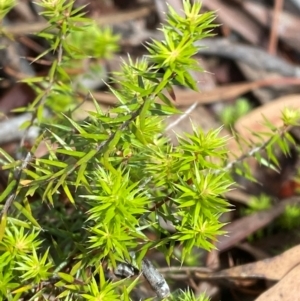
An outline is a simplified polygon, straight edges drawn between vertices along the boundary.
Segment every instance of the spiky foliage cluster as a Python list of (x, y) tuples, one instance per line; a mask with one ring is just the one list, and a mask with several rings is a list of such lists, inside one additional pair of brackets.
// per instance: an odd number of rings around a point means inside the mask
[[(164, 127), (163, 121), (166, 116), (179, 113), (169, 96), (174, 97), (173, 86), (179, 84), (196, 90), (196, 83), (189, 73), (191, 69), (202, 70), (193, 56), (198, 50), (194, 43), (210, 35), (213, 27), (214, 14), (210, 12), (200, 14), (201, 5), (196, 1), (192, 6), (189, 1), (183, 0), (185, 17), (179, 16), (170, 6), (163, 29), (164, 41), (153, 41), (146, 46), (150, 54), (140, 61), (123, 63), (122, 71), (113, 79), (119, 88), (109, 87), (119, 101), (118, 106), (105, 113), (95, 101), (96, 112), (90, 112), (89, 117), (82, 122), (73, 121), (72, 114), (67, 112), (47, 121), (42, 117), (44, 108), (52, 109), (50, 103), (64, 95), (73, 96), (70, 79), (64, 68), (69, 60), (81, 58), (84, 51), (91, 57), (92, 48), (78, 50), (76, 46), (86, 28), (78, 26), (78, 22), (86, 22), (79, 9), (73, 10), (73, 1), (57, 0), (42, 0), (41, 4), (50, 27), (40, 35), (49, 40), (50, 48), (43, 54), (55, 51), (57, 55), (47, 77), (27, 80), (36, 88), (38, 96), (29, 109), (34, 115), (43, 132), (23, 162), (16, 161), (2, 150), (2, 169), (10, 170), (9, 185), (0, 198), (2, 205), (0, 232), (0, 295), (3, 300), (34, 299), (81, 300), (130, 300), (129, 294), (139, 280), (111, 282), (106, 276), (106, 268), (114, 268), (121, 262), (132, 263), (138, 270), (148, 250), (155, 249), (163, 253), (169, 263), (176, 245), (180, 244), (182, 257), (177, 259), (183, 261), (194, 246), (210, 250), (216, 237), (222, 233), (219, 216), (230, 208), (222, 196), (233, 183), (228, 173), (231, 166), (227, 161), (226, 139), (218, 136), (220, 130), (212, 130), (206, 133), (195, 127), (192, 134), (178, 137), (178, 146), (172, 146), (169, 140), (163, 136)], [(116, 50), (115, 39), (108, 31), (104, 31), (104, 36), (95, 35), (110, 43), (108, 49), (98, 49), (96, 55), (107, 56), (110, 50)], [(34, 157), (37, 148), (42, 140), (48, 148), (48, 154), (41, 158)], [(203, 296), (196, 299), (190, 291), (180, 294), (179, 300), (206, 300)], [(94, 29), (88, 34), (95, 34)]]

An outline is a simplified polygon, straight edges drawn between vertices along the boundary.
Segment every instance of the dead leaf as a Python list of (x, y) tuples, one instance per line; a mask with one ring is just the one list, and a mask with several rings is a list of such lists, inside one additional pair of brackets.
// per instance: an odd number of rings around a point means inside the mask
[(196, 272), (195, 274), (198, 279), (208, 279), (206, 278), (221, 279), (227, 278), (230, 279), (263, 279), (275, 281), (279, 281), (292, 270), (295, 266), (299, 265), (300, 261), (300, 245), (298, 245), (277, 256), (252, 263), (247, 264), (234, 267), (217, 272), (214, 272), (210, 274), (202, 272)]
[[(273, 286), (268, 290), (259, 296), (255, 301), (299, 301), (300, 299), (299, 293), (300, 281), (300, 264), (299, 264), (293, 268), (284, 278), (275, 285)], [(297, 254), (292, 254), (294, 255), (292, 256), (297, 255), (299, 260), (299, 251)], [(288, 250), (286, 253), (289, 252)]]
[[(256, 142), (261, 141), (252, 133), (265, 132), (272, 132), (263, 124), (264, 120), (263, 116), (267, 118), (275, 127), (280, 127), (284, 125), (281, 119), (282, 112), (285, 108), (289, 108), (300, 109), (300, 94), (294, 94), (281, 97), (270, 102), (253, 110), (249, 113), (240, 118), (235, 124), (235, 128), (241, 137), (246, 140)], [(265, 142), (268, 138), (266, 135)]]
[(27, 84), (23, 83), (16, 83), (16, 84), (12, 86), (12, 88), (8, 90), (8, 92), (3, 95), (0, 100), (0, 110), (3, 114), (7, 114), (13, 109), (20, 107), (26, 107), (35, 97), (35, 93), (32, 88), (30, 88)]
[(227, 231), (228, 235), (219, 236), (216, 246), (218, 250), (223, 251), (228, 249), (232, 247), (246, 238), (253, 233), (269, 224), (273, 220), (281, 214), (285, 209), (287, 205), (289, 205), (300, 202), (300, 198), (290, 198), (277, 204), (273, 207), (269, 209), (249, 215), (232, 222), (224, 227), (223, 230)]

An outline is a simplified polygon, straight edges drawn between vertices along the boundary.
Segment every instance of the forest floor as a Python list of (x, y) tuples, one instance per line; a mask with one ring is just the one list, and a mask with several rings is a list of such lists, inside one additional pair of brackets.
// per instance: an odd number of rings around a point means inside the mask
[[(203, 0), (203, 11), (210, 10), (217, 11), (216, 23), (221, 25), (215, 29), (215, 36), (201, 41), (204, 47), (200, 50), (197, 58), (206, 73), (192, 73), (197, 80), (199, 92), (176, 89), (176, 104), (184, 113), (181, 117), (175, 116), (167, 120), (167, 133), (176, 145), (175, 134), (191, 131), (191, 123), (206, 130), (223, 126), (222, 135), (231, 135), (231, 128), (246, 140), (256, 142), (255, 132), (265, 130), (264, 117), (270, 120), (275, 127), (282, 126), (281, 113), (285, 106), (300, 109), (300, 4), (297, 0), (250, 1)], [(251, 172), (257, 183), (250, 182), (236, 176), (237, 187), (225, 196), (235, 208), (223, 217), (229, 234), (218, 239), (216, 250), (210, 253), (195, 249), (184, 268), (174, 269), (162, 265), (158, 254), (152, 254), (156, 266), (172, 287), (191, 287), (197, 295), (205, 291), (213, 300), (271, 301), (280, 300), (300, 300), (298, 289), (300, 282), (300, 221), (292, 222), (293, 214), (289, 208), (294, 208), (296, 218), (300, 216), (297, 207), (300, 201), (299, 154), (300, 130), (296, 127), (289, 130), (297, 143), (291, 146), (291, 154), (287, 158), (278, 149), (277, 156), (280, 166), (280, 172), (250, 162)], [(3, 67), (0, 71), (0, 147), (15, 157), (23, 133), (17, 127), (29, 117), (10, 112), (19, 107), (24, 107), (34, 99), (34, 93), (29, 86), (18, 81), (31, 75), (43, 74), (50, 69), (47, 60), (30, 64), (30, 60), (46, 50), (43, 41), (33, 38), (32, 33), (44, 29), (45, 23), (29, 2), (20, 0), (6, 18), (4, 24), (5, 31), (13, 37), (7, 50), (1, 50), (0, 63)], [(121, 60), (127, 58), (127, 52), (133, 58), (139, 58), (146, 52), (142, 44), (152, 38), (160, 39), (161, 33), (156, 30), (164, 20), (164, 13), (167, 9), (165, 1), (157, 0), (105, 1), (89, 0), (77, 0), (76, 5), (90, 4), (86, 7), (87, 14), (102, 26), (111, 26), (120, 36), (120, 50), (111, 59), (99, 61), (105, 71), (104, 78), (108, 78), (111, 71), (118, 70)], [(113, 106), (117, 101), (100, 79), (87, 87), (93, 91), (95, 99), (105, 108)], [(242, 156), (243, 152), (232, 138), (228, 143), (228, 152), (236, 157)], [(76, 113), (79, 119), (85, 118), (85, 111), (90, 110), (92, 102), (86, 101)], [(182, 0), (169, 0), (168, 3), (178, 11), (182, 10)], [(84, 67), (79, 70), (69, 70), (79, 76), (89, 69)], [(0, 181), (1, 192), (5, 187), (6, 179), (1, 174)], [(267, 207), (262, 205), (267, 198)]]

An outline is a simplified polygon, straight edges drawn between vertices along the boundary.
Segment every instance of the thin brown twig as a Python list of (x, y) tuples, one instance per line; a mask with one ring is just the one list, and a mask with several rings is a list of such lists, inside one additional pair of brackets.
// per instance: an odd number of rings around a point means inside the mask
[(279, 20), (279, 16), (282, 10), (283, 6), (283, 0), (276, 0), (274, 6), (274, 10), (272, 23), (270, 35), (268, 51), (270, 54), (275, 55), (276, 53), (277, 46), (278, 42), (278, 30)]
[[(248, 92), (259, 88), (277, 85), (300, 85), (300, 79), (297, 77), (279, 77), (277, 78), (267, 78), (251, 82), (244, 82), (225, 85), (219, 86), (213, 89), (214, 90), (196, 92), (188, 90), (181, 90), (175, 91), (176, 97), (176, 102), (173, 104), (178, 107), (185, 106), (192, 106), (196, 104), (208, 104), (216, 102), (225, 101), (229, 99), (237, 97)], [(93, 96), (97, 102), (104, 104), (112, 105), (116, 105), (118, 101), (116, 97), (112, 94), (107, 92), (92, 91)], [(194, 109), (191, 107), (191, 111)], [(187, 112), (186, 115), (191, 112)]]
[(26, 36), (21, 36), (18, 38), (18, 42), (23, 45), (24, 45), (30, 49), (37, 53), (41, 53), (45, 51), (44, 47), (37, 42), (30, 38)]
[[(48, 60), (42, 59), (38, 59), (37, 61), (35, 57), (25, 56), (27, 57), (23, 57), (28, 61), (31, 62), (35, 62), (33, 63), (45, 66), (52, 66), (52, 64), (53, 62)], [(28, 79), (28, 74), (27, 77)], [(25, 77), (26, 79), (26, 76)]]

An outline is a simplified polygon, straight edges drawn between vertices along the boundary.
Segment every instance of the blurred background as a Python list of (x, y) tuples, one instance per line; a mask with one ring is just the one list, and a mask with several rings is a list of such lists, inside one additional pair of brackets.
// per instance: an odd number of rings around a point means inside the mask
[[(202, 11), (216, 11), (215, 23), (220, 25), (213, 30), (214, 36), (198, 42), (202, 47), (197, 56), (204, 73), (190, 73), (197, 79), (199, 92), (176, 88), (176, 104), (184, 114), (166, 119), (166, 133), (176, 146), (175, 133), (180, 134), (191, 131), (191, 123), (206, 130), (223, 126), (221, 134), (230, 138), (233, 130), (254, 147), (257, 140), (255, 133), (265, 131), (264, 118), (268, 119), (276, 128), (282, 126), (281, 113), (285, 107), (300, 109), (300, 0), (295, 0), (227, 0), (202, 0)], [(291, 146), (290, 156), (286, 157), (278, 150), (276, 155), (281, 167), (278, 172), (249, 161), (251, 172), (256, 183), (235, 175), (238, 187), (226, 196), (236, 209), (224, 217), (224, 221), (231, 222), (227, 229), (232, 235), (220, 239), (217, 244), (218, 250), (209, 254), (197, 250), (185, 264), (191, 267), (199, 267), (198, 273), (182, 270), (180, 276), (166, 272), (158, 254), (151, 254), (166, 277), (173, 278), (174, 284), (184, 287), (188, 284), (197, 292), (207, 291), (213, 300), (255, 300), (270, 285), (270, 281), (279, 280), (273, 275), (278, 273), (267, 266), (260, 270), (255, 263), (262, 259), (278, 254), (298, 244), (300, 240), (299, 233), (300, 209), (293, 201), (298, 195), (300, 186), (299, 169), (299, 149), (300, 133), (298, 127), (289, 130), (297, 144)], [(72, 79), (72, 87), (76, 93), (51, 98), (48, 103), (52, 115), (72, 108), (78, 120), (86, 118), (88, 111), (93, 110), (93, 102), (85, 97), (89, 90), (105, 111), (114, 106), (117, 98), (109, 92), (105, 83), (120, 69), (121, 62), (128, 59), (128, 52), (134, 61), (146, 54), (144, 44), (151, 39), (161, 40), (162, 33), (156, 29), (163, 24), (168, 3), (177, 11), (182, 11), (182, 0), (163, 1), (159, 0), (76, 0), (75, 7), (85, 6), (84, 11), (102, 31), (72, 37), (74, 44), (90, 53), (90, 59), (76, 59), (65, 66), (65, 71)], [(43, 17), (39, 15), (41, 9), (31, 1), (17, 0), (12, 10), (0, 21), (0, 147), (14, 157), (21, 158), (20, 145), (30, 148), (39, 134), (39, 128), (31, 127), (24, 139), (24, 130), (19, 128), (33, 117), (16, 109), (29, 107), (35, 99), (38, 87), (21, 80), (47, 75), (55, 58), (55, 54), (50, 52), (36, 59), (49, 48), (42, 36), (33, 35), (43, 30), (47, 25)], [(228, 141), (228, 151), (233, 161), (249, 151), (249, 145), (244, 149), (231, 137)], [(214, 271), (230, 268), (226, 273), (220, 273), (213, 278), (201, 273), (201, 268), (208, 268)], [(250, 272), (231, 270), (233, 266), (253, 262)], [(0, 192), (4, 190), (7, 184), (6, 174), (0, 170)], [(260, 273), (260, 280), (243, 280), (244, 275), (249, 272), (249, 276)], [(299, 251), (290, 256), (298, 265)], [(37, 155), (42, 156), (47, 150), (41, 146)], [(286, 263), (282, 261), (281, 268), (286, 268)], [(258, 300), (276, 300), (267, 298)]]

